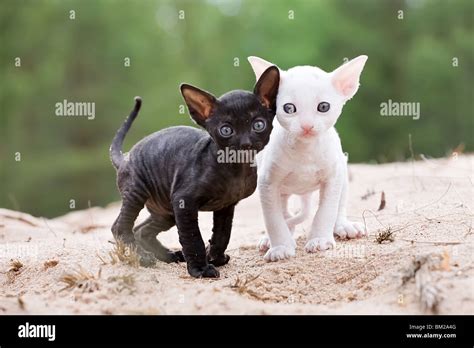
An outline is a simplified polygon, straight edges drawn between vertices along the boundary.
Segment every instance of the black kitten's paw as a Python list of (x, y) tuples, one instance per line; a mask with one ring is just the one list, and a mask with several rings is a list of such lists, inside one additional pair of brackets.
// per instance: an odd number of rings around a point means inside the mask
[(177, 250), (179, 251), (175, 251), (171, 253), (174, 255), (175, 261), (173, 262), (185, 262), (184, 254), (183, 254), (182, 250)]
[[(183, 254), (181, 250), (177, 250), (179, 251), (168, 251), (166, 255), (166, 257), (157, 257), (168, 263), (172, 263), (185, 262), (185, 259)], [(157, 256), (159, 255), (154, 255)]]
[(203, 267), (192, 267), (188, 268), (188, 271), (190, 275), (196, 278), (218, 278), (220, 275), (218, 270), (211, 264), (209, 264)]
[(156, 263), (157, 259), (153, 253), (147, 251), (140, 246), (137, 246), (137, 252), (139, 259), (140, 266), (147, 267), (153, 267)]
[(228, 263), (230, 259), (230, 256), (226, 254), (219, 255), (218, 257), (213, 258), (208, 254), (208, 261), (211, 265), (212, 264), (217, 267), (222, 266)]

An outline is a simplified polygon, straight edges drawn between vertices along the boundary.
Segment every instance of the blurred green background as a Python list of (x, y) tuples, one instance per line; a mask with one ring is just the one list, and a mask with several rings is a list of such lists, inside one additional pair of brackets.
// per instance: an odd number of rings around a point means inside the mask
[[(168, 126), (193, 123), (179, 109), (183, 103), (178, 88), (181, 82), (193, 83), (218, 95), (232, 89), (252, 89), (255, 76), (245, 58), (250, 55), (257, 55), (273, 62), (285, 69), (297, 65), (317, 65), (328, 72), (343, 63), (343, 59), (368, 54), (369, 60), (362, 75), (360, 92), (346, 105), (337, 127), (351, 162), (385, 162), (409, 159), (408, 134), (412, 134), (414, 151), (429, 157), (444, 156), (463, 143), (467, 152), (473, 150), (473, 24), (474, 0), (430, 1), (415, 0), (303, 1), (264, 0), (226, 1), (183, 1), (3, 0), (0, 9), (1, 28), (0, 157), (0, 206), (49, 217), (70, 211), (70, 200), (75, 199), (75, 209), (87, 208), (88, 204), (103, 205), (119, 199), (115, 184), (115, 172), (109, 160), (108, 149), (114, 134), (132, 107), (135, 94), (143, 97), (143, 108), (124, 144), (127, 149), (147, 134)], [(380, 117), (380, 104), (388, 100), (421, 103), (421, 116), (418, 121), (407, 117)], [(95, 120), (84, 117), (59, 117), (55, 115), (55, 104), (64, 100), (95, 102)], [(15, 67), (15, 57), (21, 58), (21, 67)], [(17, 152), (21, 153), (21, 161), (14, 160)], [(131, 59), (129, 68), (124, 63), (127, 57)], [(75, 19), (70, 19), (71, 10), (75, 11)], [(453, 66), (454, 57), (459, 65)]]

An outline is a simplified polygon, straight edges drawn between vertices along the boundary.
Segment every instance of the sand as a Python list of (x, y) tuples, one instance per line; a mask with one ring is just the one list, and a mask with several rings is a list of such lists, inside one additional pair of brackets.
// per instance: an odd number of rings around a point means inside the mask
[[(221, 277), (217, 279), (193, 279), (187, 273), (185, 264), (167, 264), (159, 262), (154, 268), (137, 267), (121, 262), (112, 262), (108, 252), (114, 248), (110, 227), (118, 213), (119, 203), (113, 203), (104, 208), (96, 207), (48, 220), (0, 208), (0, 314), (418, 314), (429, 313), (452, 314), (474, 314), (474, 285), (472, 212), (473, 202), (473, 156), (464, 155), (434, 160), (376, 165), (350, 164), (350, 199), (348, 212), (351, 218), (366, 224), (368, 236), (358, 240), (338, 241), (335, 250), (307, 255), (303, 248), (311, 221), (297, 227), (298, 245), (296, 258), (268, 264), (255, 247), (264, 232), (264, 226), (257, 194), (241, 202), (236, 209), (232, 236), (228, 251), (232, 261), (220, 269)], [(426, 256), (431, 260), (421, 285), (435, 289), (437, 305), (432, 308), (424, 308), (418, 294), (416, 276), (412, 278), (414, 261)], [(78, 287), (66, 288), (63, 277), (82, 269), (88, 276)], [(160, 235), (159, 239), (169, 247), (178, 248), (177, 231), (173, 229)], [(200, 216), (200, 225), (204, 239), (209, 240), (212, 215), (203, 212)], [(376, 242), (377, 234), (389, 230), (393, 232), (393, 241)], [(378, 211), (383, 190), (386, 200), (385, 208)], [(138, 219), (143, 220), (147, 214), (143, 212)]]

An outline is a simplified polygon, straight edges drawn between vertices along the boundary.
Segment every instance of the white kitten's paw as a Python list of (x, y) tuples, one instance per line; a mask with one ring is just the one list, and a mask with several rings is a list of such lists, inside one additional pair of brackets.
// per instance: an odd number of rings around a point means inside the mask
[(352, 222), (347, 220), (342, 222), (337, 222), (334, 229), (334, 234), (338, 236), (339, 238), (344, 239), (348, 239), (359, 238), (365, 236), (365, 232), (364, 228), (361, 223), (356, 222)]
[[(270, 240), (268, 236), (265, 236), (260, 239), (260, 240), (257, 247), (260, 252), (265, 252), (271, 248), (271, 245)], [(295, 250), (297, 245), (295, 240), (292, 236), (289, 240), (289, 242), (293, 248)]]
[(305, 251), (309, 253), (313, 253), (318, 251), (322, 251), (335, 248), (336, 243), (335, 242), (334, 238), (329, 238), (318, 237), (311, 239), (306, 243), (305, 247)]
[(270, 240), (268, 236), (265, 236), (261, 238), (258, 244), (258, 250), (261, 252), (266, 252), (271, 247)]
[(295, 255), (295, 248), (289, 246), (283, 245), (278, 245), (280, 246), (271, 247), (266, 253), (264, 257), (265, 261), (276, 261), (285, 259), (296, 256)]

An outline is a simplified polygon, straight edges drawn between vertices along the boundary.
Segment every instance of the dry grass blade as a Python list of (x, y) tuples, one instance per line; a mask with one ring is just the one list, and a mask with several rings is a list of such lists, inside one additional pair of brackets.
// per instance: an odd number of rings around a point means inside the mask
[(113, 242), (113, 248), (108, 254), (110, 261), (108, 261), (98, 253), (96, 254), (100, 261), (105, 265), (109, 263), (113, 265), (121, 263), (137, 268), (140, 266), (139, 257), (136, 248), (128, 245), (121, 241)]
[(0, 208), (0, 216), (4, 217), (4, 218), (16, 220), (27, 224), (34, 227), (38, 227), (42, 226), (38, 223), (38, 219), (31, 216), (25, 213), (23, 213), (16, 211), (9, 211), (5, 209)]
[(114, 264), (121, 262), (122, 263), (138, 268), (140, 264), (139, 261), (139, 257), (136, 248), (126, 245), (123, 241), (119, 241), (114, 244), (114, 249), (108, 253), (111, 259), (111, 263)]
[(60, 261), (54, 260), (47, 260), (49, 261), (45, 261), (43, 265), (44, 265), (44, 269), (47, 270), (49, 268), (55, 267), (59, 262)]
[(16, 277), (21, 273), (21, 270), (24, 266), (22, 262), (18, 260), (11, 260), (10, 265), (10, 267), (6, 273), (7, 277), (9, 282), (12, 283), (14, 282)]
[(90, 225), (80, 227), (80, 232), (83, 233), (87, 233), (96, 229), (104, 228), (108, 226), (105, 225), (94, 224)]
[(387, 229), (383, 230), (376, 235), (376, 242), (379, 244), (381, 244), (385, 242), (393, 242), (394, 240), (394, 232), (391, 228), (390, 225)]
[(100, 277), (100, 269), (97, 276), (84, 269), (81, 265), (78, 269), (68, 274), (63, 275), (59, 280), (67, 285), (61, 290), (77, 288), (82, 290), (84, 292), (92, 292), (99, 289), (99, 286), (97, 281)]
[(12, 272), (20, 272), (21, 268), (24, 266), (22, 262), (18, 260), (11, 260), (10, 265), (10, 269), (7, 271)]
[(255, 281), (259, 276), (260, 278), (261, 273), (258, 274), (254, 276), (252, 276), (246, 275), (245, 278), (240, 278), (238, 275), (234, 283), (230, 285), (230, 288), (236, 291), (240, 294), (242, 294), (246, 293), (262, 301), (262, 297), (257, 293), (253, 290), (248, 287), (251, 283)]

